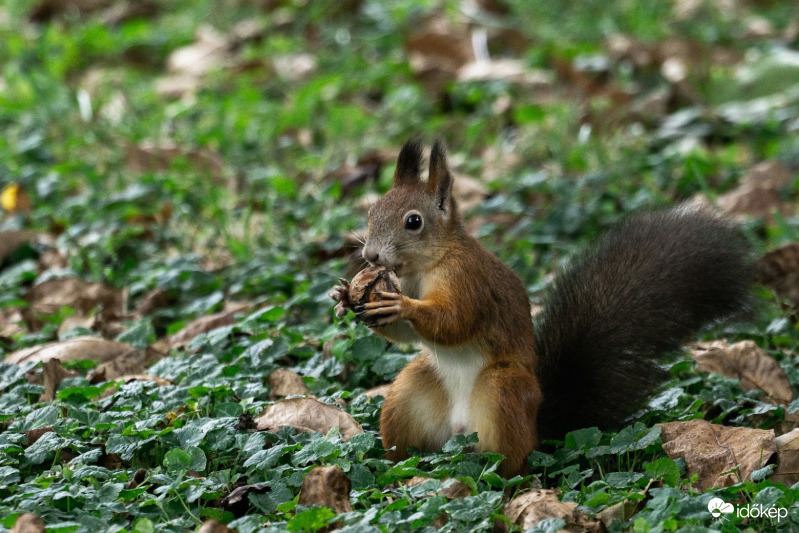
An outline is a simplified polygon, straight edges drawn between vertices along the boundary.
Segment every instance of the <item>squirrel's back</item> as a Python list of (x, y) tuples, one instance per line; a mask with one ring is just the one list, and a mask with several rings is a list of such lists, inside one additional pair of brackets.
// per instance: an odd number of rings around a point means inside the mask
[(750, 308), (755, 269), (749, 244), (735, 224), (700, 208), (679, 207), (674, 209), (632, 217), (610, 231), (558, 273), (553, 286), (545, 296), (543, 316), (536, 325), (535, 338), (537, 373), (544, 395), (538, 418), (540, 435), (544, 438), (560, 438), (568, 431), (583, 427), (617, 427), (639, 408), (648, 395), (663, 381), (665, 373), (660, 364), (665, 356), (672, 354), (698, 330), (722, 320), (742, 315)]

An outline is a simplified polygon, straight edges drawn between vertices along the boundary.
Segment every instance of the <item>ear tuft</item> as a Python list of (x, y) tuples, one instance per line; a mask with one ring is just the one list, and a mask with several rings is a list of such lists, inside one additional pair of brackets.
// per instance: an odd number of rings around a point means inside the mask
[(452, 190), (453, 179), (449, 170), (446, 158), (446, 150), (442, 140), (438, 138), (431, 149), (428, 184), (428, 190), (436, 196), (436, 203), (439, 209), (446, 211), (449, 207), (449, 202)]
[(396, 168), (394, 176), (394, 186), (418, 181), (420, 177), (422, 165), (423, 151), (422, 143), (420, 137), (413, 137), (404, 144), (399, 154)]

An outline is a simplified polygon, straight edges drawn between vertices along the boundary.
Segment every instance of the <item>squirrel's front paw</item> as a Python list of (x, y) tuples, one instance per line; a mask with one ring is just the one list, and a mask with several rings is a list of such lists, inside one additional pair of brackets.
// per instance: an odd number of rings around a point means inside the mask
[(342, 318), (347, 313), (347, 309), (353, 309), (349, 298), (350, 286), (349, 282), (343, 278), (339, 278), (341, 285), (336, 285), (328, 292), (328, 296), (335, 301), (338, 302), (334, 309), (337, 317)]
[(353, 308), (357, 316), (363, 323), (369, 327), (378, 327), (387, 325), (403, 318), (403, 305), (408, 299), (400, 294), (388, 292), (376, 292), (372, 293), (379, 297), (380, 301), (367, 303)]

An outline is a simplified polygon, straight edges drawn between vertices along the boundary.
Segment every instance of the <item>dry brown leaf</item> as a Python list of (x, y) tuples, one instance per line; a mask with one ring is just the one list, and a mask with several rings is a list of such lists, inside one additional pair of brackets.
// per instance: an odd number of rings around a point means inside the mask
[(704, 420), (692, 420), (688, 421), (658, 424), (662, 431), (663, 448), (672, 460), (679, 457), (685, 460), (688, 471), (688, 477), (697, 474), (696, 488), (703, 491), (716, 487), (726, 487), (750, 478), (752, 472), (765, 466), (776, 451), (774, 432), (763, 430), (740, 427), (730, 427), (712, 424)]
[(58, 386), (63, 379), (69, 377), (75, 377), (79, 375), (77, 372), (65, 370), (58, 359), (50, 359), (43, 364), (42, 371), (43, 384), (45, 391), (39, 398), (39, 402), (44, 402), (51, 401), (55, 398), (55, 394)]
[(147, 316), (160, 309), (168, 307), (176, 303), (177, 300), (171, 293), (160, 288), (155, 288), (141, 297), (136, 312), (138, 316)]
[(563, 519), (566, 523), (566, 531), (588, 531), (597, 532), (602, 531), (602, 524), (597, 520), (591, 521), (580, 511), (576, 510), (577, 502), (561, 502), (558, 497), (559, 491), (551, 489), (538, 489), (518, 495), (503, 507), (503, 514), (514, 524), (525, 530), (533, 527), (543, 520), (555, 518)]
[(530, 69), (523, 61), (514, 59), (498, 59), (496, 60), (481, 60), (468, 63), (459, 68), (457, 72), (458, 81), (466, 82), (473, 81), (506, 81), (529, 89), (538, 91), (551, 88), (554, 84), (554, 77), (552, 72), (540, 69)]
[(104, 24), (113, 26), (134, 18), (152, 17), (159, 13), (160, 8), (159, 4), (151, 0), (129, 0), (121, 2), (117, 0), (100, 14), (99, 18)]
[(350, 162), (345, 162), (337, 168), (329, 172), (325, 175), (325, 179), (334, 179), (340, 183), (342, 188), (342, 194), (346, 196), (350, 195), (356, 188), (366, 185), (378, 179), (381, 173), (382, 168), (387, 164), (395, 160), (398, 154), (397, 150), (377, 150), (371, 151), (358, 158), (354, 164)]
[(59, 326), (58, 330), (59, 336), (60, 336), (69, 331), (76, 328), (80, 328), (93, 330), (97, 321), (97, 316), (89, 316), (75, 315), (67, 317)]
[(471, 36), (467, 26), (460, 24), (452, 24), (443, 17), (433, 17), (423, 29), (411, 35), (405, 42), (405, 47), (411, 69), (432, 96), (438, 97), (441, 93), (446, 84), (456, 79), (459, 71), (462, 67), (477, 60), (471, 45)]
[(272, 67), (279, 77), (287, 81), (297, 82), (307, 80), (316, 69), (317, 65), (317, 61), (314, 55), (307, 53), (296, 53), (276, 56), (271, 59)]
[(245, 302), (227, 302), (223, 311), (210, 315), (199, 317), (191, 321), (178, 331), (168, 338), (170, 348), (181, 348), (186, 346), (198, 335), (222, 327), (234, 324), (236, 314), (240, 313), (252, 307), (252, 304)]
[(30, 16), (31, 21), (38, 22), (45, 22), (57, 17), (79, 13), (83, 15), (100, 11), (98, 18), (105, 24), (114, 25), (136, 17), (153, 16), (158, 12), (159, 8), (158, 4), (150, 0), (42, 0), (31, 9)]
[(235, 533), (236, 530), (232, 530), (225, 525), (215, 520), (207, 520), (203, 524), (198, 531), (198, 533)]
[[(431, 492), (428, 496), (435, 494), (451, 499), (459, 499), (472, 495), (471, 488), (463, 482), (454, 478), (446, 478), (441, 480), (436, 480), (438, 483), (438, 489), (433, 493)], [(401, 483), (409, 487), (414, 487), (431, 480), (435, 478), (420, 476), (415, 476)]]
[(203, 25), (197, 30), (194, 43), (178, 48), (171, 53), (167, 61), (168, 76), (156, 81), (156, 92), (162, 96), (173, 97), (196, 91), (201, 86), (203, 78), (209, 72), (223, 68), (233, 66), (234, 58), (230, 50), (229, 41), (220, 33), (208, 25)]
[(25, 431), (27, 446), (31, 446), (37, 441), (45, 434), (50, 432), (54, 432), (54, 429), (51, 427), (43, 427), (39, 428)]
[(0, 311), (0, 337), (11, 337), (15, 335), (27, 333), (27, 329), (23, 327), (24, 321), (22, 314), (21, 309), (17, 308), (2, 308)]
[(771, 160), (759, 163), (750, 169), (737, 188), (717, 197), (717, 204), (724, 212), (734, 215), (747, 215), (755, 217), (771, 217), (774, 210), (786, 216), (793, 210), (790, 204), (782, 199), (781, 189), (788, 187), (793, 180), (794, 173), (778, 161)]
[(165, 386), (174, 385), (175, 383), (171, 380), (158, 376), (147, 374), (129, 374), (121, 376), (114, 378), (114, 381), (120, 381), (125, 383), (129, 383), (133, 381), (150, 381), (154, 383), (159, 386)]
[(642, 490), (633, 492), (644, 496), (644, 500), (637, 500), (627, 499), (605, 508), (596, 514), (596, 518), (600, 520), (607, 529), (611, 529), (611, 524), (615, 521), (627, 522), (636, 513), (638, 509), (644, 507), (646, 500), (650, 498), (650, 488), (662, 488), (662, 480), (651, 479)]
[(0, 231), (0, 262), (1, 262), (12, 253), (24, 245), (30, 243), (36, 239), (38, 235), (36, 232), (24, 230), (9, 230), (7, 231)]
[(257, 430), (261, 431), (283, 427), (293, 427), (301, 429), (307, 429), (324, 434), (334, 427), (339, 427), (342, 437), (345, 441), (357, 434), (363, 433), (363, 429), (349, 414), (331, 406), (310, 398), (296, 398), (277, 402), (267, 408), (256, 417)]
[(133, 355), (137, 350), (132, 346), (117, 342), (95, 337), (82, 336), (66, 340), (28, 348), (11, 353), (5, 358), (4, 362), (18, 364), (29, 362), (45, 362), (51, 359), (58, 359), (62, 362), (77, 360), (91, 360), (101, 362), (109, 361), (122, 356)]
[(271, 487), (266, 484), (256, 484), (254, 485), (245, 485), (236, 488), (220, 501), (220, 508), (224, 511), (232, 513), (235, 517), (240, 517), (245, 515), (249, 509), (251, 505), (248, 494), (263, 494), (271, 491)]
[(25, 513), (18, 517), (14, 525), (10, 530), (9, 533), (45, 533), (45, 522), (40, 516), (30, 513)]
[(610, 528), (611, 524), (615, 521), (626, 522), (631, 518), (638, 508), (639, 502), (628, 500), (624, 500), (601, 510), (596, 516), (606, 528)]
[(779, 482), (789, 486), (799, 482), (799, 427), (790, 432), (776, 437), (775, 442), (777, 450), (777, 468), (770, 478), (773, 482)]
[(37, 316), (55, 314), (61, 307), (70, 307), (80, 314), (84, 315), (99, 307), (106, 316), (114, 316), (118, 317), (124, 314), (126, 298), (125, 291), (112, 288), (102, 283), (91, 283), (76, 278), (67, 277), (47, 280), (32, 287), (24, 297), (29, 303), (29, 307), (22, 312), (32, 329), (39, 329), (44, 324)]
[[(148, 363), (148, 352), (140, 350), (133, 350), (100, 364), (87, 375), (89, 382), (94, 384), (102, 382), (117, 380), (126, 375), (143, 373)], [(158, 357), (152, 357), (153, 361)]]
[(776, 360), (750, 340), (745, 340), (730, 345), (725, 341), (716, 341), (705, 343), (698, 343), (692, 346), (691, 355), (698, 362), (697, 371), (716, 373), (739, 380), (741, 388), (745, 390), (761, 389), (780, 404), (787, 405), (792, 399), (792, 393), (789, 380), (785, 372)]
[(320, 505), (329, 507), (337, 513), (351, 512), (353, 510), (350, 500), (350, 493), (351, 483), (345, 473), (337, 466), (315, 467), (306, 475), (301, 486), (298, 503), (304, 505)]
[(301, 376), (291, 371), (284, 369), (277, 369), (268, 375), (268, 381), (270, 388), (270, 398), (283, 397), (297, 395), (305, 395), (309, 394), (309, 390), (303, 380)]
[(207, 74), (213, 71), (237, 69), (241, 70), (252, 67), (263, 68), (263, 62), (257, 61), (248, 64), (236, 53), (244, 42), (262, 38), (264, 31), (257, 20), (246, 19), (240, 22), (225, 36), (209, 25), (203, 25), (197, 30), (194, 43), (174, 50), (166, 61), (169, 75), (156, 81), (156, 92), (162, 96), (179, 97), (195, 91), (201, 87)]
[(196, 171), (219, 181), (225, 175), (225, 166), (222, 157), (208, 149), (195, 149), (180, 145), (170, 139), (163, 139), (158, 141), (144, 140), (136, 144), (127, 145), (125, 162), (128, 168), (136, 172), (143, 173), (165, 171), (170, 169), (174, 161), (181, 159), (185, 160)]
[(482, 203), (487, 198), (488, 194), (486, 187), (477, 179), (465, 175), (454, 173), (453, 194), (457, 202), (461, 212), (466, 212)]
[(761, 283), (771, 289), (780, 297), (789, 301), (794, 305), (799, 305), (799, 243), (790, 243), (765, 254), (758, 263), (758, 276)]
[(126, 489), (135, 489), (144, 482), (148, 473), (147, 469), (139, 468), (130, 479), (126, 485)]
[(209, 25), (205, 24), (196, 29), (195, 42), (172, 51), (167, 60), (167, 71), (174, 73), (179, 73), (194, 76), (199, 76), (226, 65), (230, 60), (228, 39), (222, 34)]

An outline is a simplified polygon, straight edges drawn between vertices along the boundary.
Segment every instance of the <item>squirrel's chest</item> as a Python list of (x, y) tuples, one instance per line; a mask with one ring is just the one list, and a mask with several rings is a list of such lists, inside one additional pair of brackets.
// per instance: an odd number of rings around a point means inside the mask
[(448, 418), (451, 434), (467, 434), (475, 431), (474, 424), (470, 422), (471, 400), (472, 394), (479, 375), (485, 366), (485, 359), (483, 353), (472, 346), (444, 347), (433, 344), (423, 343), (427, 349), (430, 363), (433, 367), (447, 395), (449, 412)]

